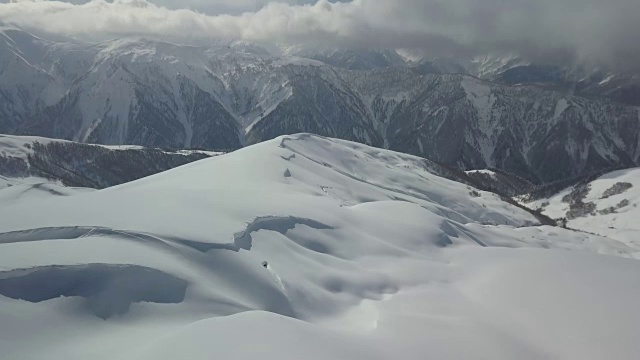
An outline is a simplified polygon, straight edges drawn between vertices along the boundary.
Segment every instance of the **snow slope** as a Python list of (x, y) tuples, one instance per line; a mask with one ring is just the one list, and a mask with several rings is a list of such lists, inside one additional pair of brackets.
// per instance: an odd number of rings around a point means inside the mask
[[(605, 236), (628, 243), (640, 244), (640, 211), (638, 207), (640, 203), (640, 169), (636, 168), (612, 172), (598, 178), (593, 181), (568, 188), (547, 199), (541, 199), (527, 205), (531, 207), (542, 208), (543, 213), (553, 218), (562, 218), (567, 217), (569, 227), (587, 231)], [(584, 189), (584, 196), (580, 201), (587, 206), (589, 210), (579, 216), (570, 216), (571, 204), (565, 197), (570, 197), (577, 187)]]
[(633, 359), (640, 349), (636, 339), (640, 329), (640, 314), (633, 310), (640, 299), (638, 249), (608, 238), (538, 225), (534, 217), (488, 193), (437, 176), (424, 159), (353, 143), (304, 134), (282, 137), (221, 156), (196, 162), (117, 187), (65, 196), (33, 196), (0, 205), (0, 346), (10, 359), (209, 359), (214, 358), (261, 359), (514, 359)]

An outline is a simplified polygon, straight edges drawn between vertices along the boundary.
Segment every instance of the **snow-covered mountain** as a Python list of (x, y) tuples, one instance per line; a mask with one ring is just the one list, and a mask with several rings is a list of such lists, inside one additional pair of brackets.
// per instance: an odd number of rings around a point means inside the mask
[(640, 225), (638, 221), (640, 214), (640, 169), (636, 168), (611, 172), (593, 179), (586, 179), (549, 197), (536, 199), (532, 201), (525, 197), (526, 205), (531, 208), (538, 208), (543, 213), (555, 219), (563, 219), (568, 227), (587, 231), (609, 237), (627, 243), (640, 244)]
[(220, 357), (238, 359), (423, 359), (428, 358), (457, 359), (634, 359), (640, 350), (635, 334), (640, 331), (640, 313), (634, 310), (640, 300), (638, 246), (595, 235), (541, 225), (531, 214), (502, 200), (499, 196), (435, 175), (443, 171), (438, 165), (416, 157), (345, 141), (305, 134), (282, 137), (111, 188), (94, 191), (69, 190), (62, 196), (50, 192), (26, 193), (11, 187), (0, 190), (0, 345), (4, 357), (14, 359), (208, 359)]
[[(463, 74), (445, 74), (458, 68), (434, 61), (440, 71), (435, 72), (410, 66), (387, 66), (401, 60), (384, 51), (358, 52), (335, 49), (325, 50), (324, 62), (291, 54), (319, 58), (300, 49), (281, 55), (254, 44), (238, 42), (199, 47), (172, 44), (136, 38), (120, 39), (98, 44), (63, 43), (44, 40), (17, 29), (4, 28), (0, 33), (0, 132), (51, 137), (102, 144), (131, 144), (155, 147), (232, 149), (292, 133), (309, 132), (406, 152), (465, 169), (496, 168), (537, 183), (569, 178), (608, 168), (640, 165), (640, 113), (638, 108), (602, 97), (582, 97), (564, 89), (531, 84), (502, 84)], [(357, 71), (345, 69), (353, 56), (370, 60), (381, 56), (389, 61)], [(491, 72), (492, 64), (477, 65), (487, 74), (502, 74), (517, 64), (508, 62), (500, 72)]]
[(172, 151), (134, 146), (114, 146), (83, 144), (62, 140), (34, 137), (0, 135), (0, 189), (13, 186), (18, 186), (24, 189), (38, 189), (44, 191), (55, 191), (51, 187), (61, 188), (59, 186), (91, 188), (106, 188), (135, 180), (195, 161), (221, 154), (215, 152), (190, 150)]

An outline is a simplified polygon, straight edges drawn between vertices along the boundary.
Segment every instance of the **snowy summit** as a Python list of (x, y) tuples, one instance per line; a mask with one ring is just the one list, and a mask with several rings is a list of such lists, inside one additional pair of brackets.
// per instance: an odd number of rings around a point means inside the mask
[(21, 198), (14, 185), (0, 190), (0, 347), (6, 359), (228, 359), (633, 359), (640, 351), (640, 313), (634, 310), (640, 300), (640, 246), (596, 235), (541, 224), (533, 214), (497, 195), (474, 188), (465, 175), (424, 159), (346, 141), (305, 134), (285, 136), (118, 186), (95, 191), (42, 192)]

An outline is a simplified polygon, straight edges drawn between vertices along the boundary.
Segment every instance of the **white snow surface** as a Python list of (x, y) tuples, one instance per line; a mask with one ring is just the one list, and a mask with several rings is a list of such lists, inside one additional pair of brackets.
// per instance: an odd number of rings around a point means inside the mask
[(538, 226), (535, 217), (485, 191), (478, 198), (469, 195), (471, 187), (433, 175), (420, 158), (344, 141), (303, 134), (286, 136), (109, 189), (58, 196), (44, 193), (0, 204), (0, 348), (7, 359), (264, 359), (634, 359), (640, 351), (640, 313), (636, 310), (640, 297), (640, 265), (636, 248), (608, 238), (552, 227)]

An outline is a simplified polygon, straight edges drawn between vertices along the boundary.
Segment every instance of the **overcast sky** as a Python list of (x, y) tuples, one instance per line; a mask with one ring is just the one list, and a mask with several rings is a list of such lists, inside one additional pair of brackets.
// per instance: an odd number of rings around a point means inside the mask
[(419, 49), (435, 56), (485, 53), (498, 51), (516, 53), (543, 59), (554, 59), (572, 56), (589, 61), (600, 62), (623, 67), (640, 67), (640, 0), (358, 0), (337, 2), (304, 0), (281, 0), (277, 2), (266, 0), (81, 0), (59, 1), (34, 0), (0, 0), (0, 20), (28, 29), (35, 29), (65, 35), (106, 38), (128, 35), (137, 35), (198, 40), (216, 38), (324, 45)]

